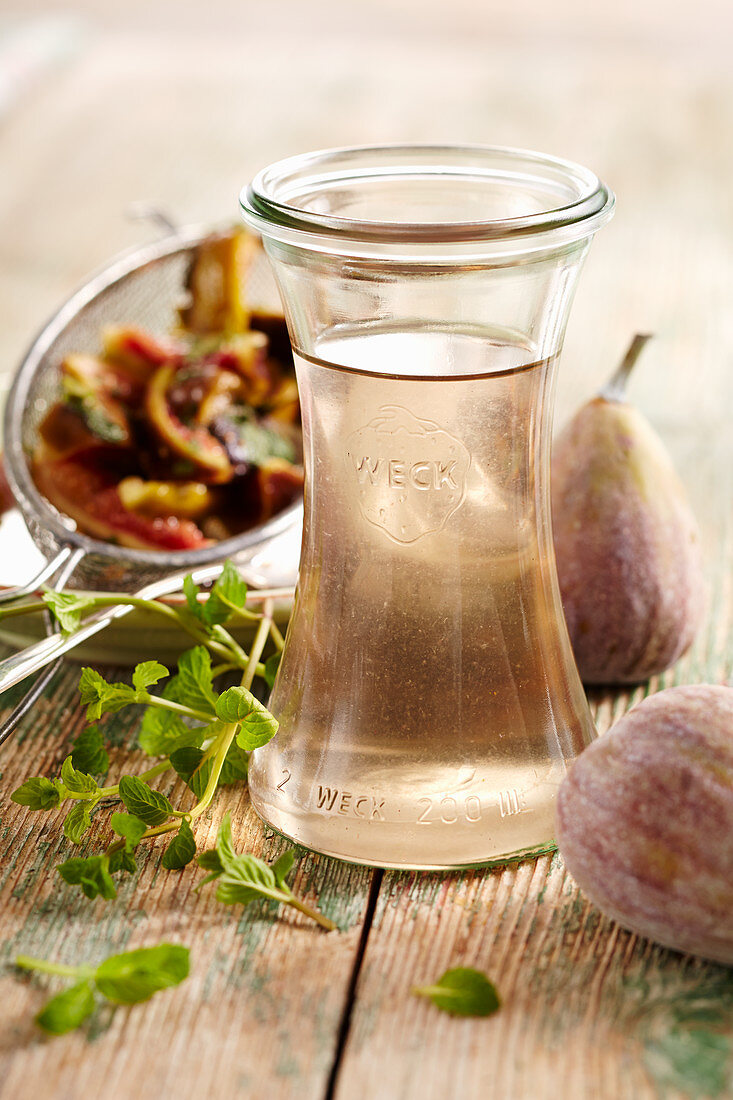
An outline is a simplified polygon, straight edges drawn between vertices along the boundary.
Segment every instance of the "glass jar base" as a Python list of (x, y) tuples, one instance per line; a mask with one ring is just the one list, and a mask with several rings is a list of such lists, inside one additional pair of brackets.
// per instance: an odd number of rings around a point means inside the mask
[(264, 824), (286, 839), (319, 854), (357, 865), (396, 870), (447, 871), (502, 865), (511, 862), (538, 857), (556, 850), (556, 843), (550, 831), (544, 838), (513, 846), (507, 835), (503, 845), (499, 838), (475, 838), (461, 850), (457, 849), (453, 837), (435, 837), (434, 844), (426, 845), (424, 836), (406, 837), (402, 826), (379, 828), (379, 835), (358, 836), (359, 830), (352, 825), (336, 831), (331, 820), (312, 814), (297, 815), (283, 812), (281, 807), (260, 800), (253, 795), (251, 799), (253, 807)]

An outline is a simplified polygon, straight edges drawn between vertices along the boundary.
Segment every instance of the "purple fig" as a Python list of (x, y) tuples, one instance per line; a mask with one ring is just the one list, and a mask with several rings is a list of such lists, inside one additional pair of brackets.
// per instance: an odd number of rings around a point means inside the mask
[(666, 448), (644, 416), (624, 399), (625, 381), (648, 336), (636, 336), (619, 370), (604, 390), (580, 409), (555, 442), (552, 465), (552, 512), (558, 576), (571, 643), (582, 680), (589, 684), (639, 682), (670, 667), (690, 646), (701, 621), (705, 593), (698, 526)]
[(557, 842), (569, 871), (583, 892), (601, 911), (624, 927), (669, 947), (733, 965), (733, 689), (724, 686), (698, 685), (668, 689), (644, 700), (616, 723), (608, 734), (591, 744), (574, 763), (559, 790), (557, 813)]

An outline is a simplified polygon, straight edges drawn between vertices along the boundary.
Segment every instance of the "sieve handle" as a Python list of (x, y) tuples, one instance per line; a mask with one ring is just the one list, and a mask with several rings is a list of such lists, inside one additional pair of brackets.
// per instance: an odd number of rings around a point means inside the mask
[[(98, 612), (83, 623), (78, 630), (66, 635), (54, 634), (0, 662), (0, 692), (13, 686), (94, 635), (116, 620), (133, 610), (132, 605), (123, 604)], [(197, 584), (215, 579), (221, 572), (223, 564), (219, 563), (194, 570), (181, 571), (147, 585), (134, 594), (138, 599), (154, 599), (180, 590), (184, 579), (190, 573)]]

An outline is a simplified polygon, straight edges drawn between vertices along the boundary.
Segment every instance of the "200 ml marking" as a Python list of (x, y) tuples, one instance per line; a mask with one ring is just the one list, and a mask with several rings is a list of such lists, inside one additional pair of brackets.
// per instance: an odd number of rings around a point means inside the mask
[(431, 824), (439, 821), (445, 824), (454, 824), (461, 820), (471, 823), (481, 821), (482, 811), (481, 802), (478, 796), (474, 795), (456, 798), (452, 796), (446, 796), (438, 800), (427, 797), (418, 798), (418, 806), (423, 807), (417, 818), (417, 823), (424, 824)]

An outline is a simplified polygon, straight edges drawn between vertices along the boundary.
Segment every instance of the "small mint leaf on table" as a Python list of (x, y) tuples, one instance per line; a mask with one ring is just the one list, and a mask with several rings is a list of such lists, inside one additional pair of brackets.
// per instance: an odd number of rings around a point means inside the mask
[(203, 646), (197, 646), (184, 652), (179, 659), (177, 681), (178, 701), (194, 709), (213, 713), (216, 699), (212, 684), (211, 657), (208, 650)]
[(64, 634), (72, 633), (80, 627), (82, 615), (85, 611), (93, 609), (96, 598), (63, 592), (58, 592), (45, 588), (42, 599), (59, 625)]
[(73, 843), (78, 845), (85, 834), (91, 826), (91, 818), (89, 804), (85, 802), (77, 802), (72, 807), (67, 814), (64, 821), (63, 830), (65, 836)]
[(32, 810), (41, 810), (46, 811), (58, 805), (60, 801), (60, 792), (53, 782), (44, 777), (33, 777), (28, 779), (10, 795), (11, 800), (17, 804), (25, 806)]
[(106, 775), (109, 767), (109, 757), (106, 750), (102, 733), (95, 724), (82, 729), (72, 746), (71, 753), (71, 760), (75, 769), (89, 775), (100, 776)]
[(161, 944), (157, 946), (130, 951), (109, 957), (95, 970), (94, 981), (100, 993), (113, 1003), (122, 1004), (132, 1004), (147, 1000), (156, 992), (177, 985), (188, 976), (190, 968), (190, 953), (188, 948), (171, 944)]
[(72, 756), (68, 756), (62, 764), (60, 776), (63, 783), (69, 793), (79, 795), (92, 794), (99, 790), (96, 780), (90, 775), (76, 769), (72, 760)]
[(433, 985), (413, 988), (413, 993), (430, 999), (437, 1008), (454, 1015), (486, 1017), (497, 1011), (500, 1006), (500, 1000), (494, 984), (481, 972), (472, 968), (455, 968), (447, 970), (441, 978)]
[(168, 676), (169, 672), (167, 668), (159, 662), (152, 660), (138, 664), (135, 668), (132, 676), (134, 689), (139, 692), (143, 692), (149, 687), (156, 684), (162, 679)]
[(271, 655), (265, 662), (264, 678), (268, 687), (272, 690), (275, 680), (279, 667), (281, 659), (281, 653), (278, 652)]
[(196, 855), (196, 843), (188, 821), (184, 818), (175, 836), (164, 852), (162, 859), (162, 864), (165, 869), (172, 870), (177, 870), (181, 869), (190, 863)]
[(73, 985), (50, 999), (35, 1018), (37, 1024), (49, 1034), (62, 1035), (79, 1027), (94, 1011), (95, 1003), (91, 982), (87, 979)]
[(267, 744), (277, 732), (278, 723), (263, 704), (253, 696), (251, 692), (241, 686), (235, 686), (222, 693), (216, 702), (217, 717), (222, 721), (228, 723), (240, 723), (241, 727), (236, 738), (237, 745), (244, 750), (249, 751)]
[(109, 861), (107, 855), (98, 855), (86, 858), (73, 857), (57, 867), (58, 872), (69, 885), (79, 885), (86, 897), (92, 899), (100, 896), (106, 900), (113, 900), (116, 896), (116, 890), (109, 872)]
[(123, 776), (119, 783), (119, 791), (120, 797), (129, 813), (142, 820), (146, 825), (153, 827), (163, 824), (173, 813), (173, 808), (167, 797), (157, 791), (153, 790), (139, 778), (132, 776)]
[(87, 706), (86, 717), (91, 720), (98, 719), (105, 713), (113, 713), (136, 701), (136, 692), (133, 687), (120, 682), (112, 683), (107, 682), (100, 674), (91, 668), (85, 667), (82, 671), (79, 688), (82, 703)]

